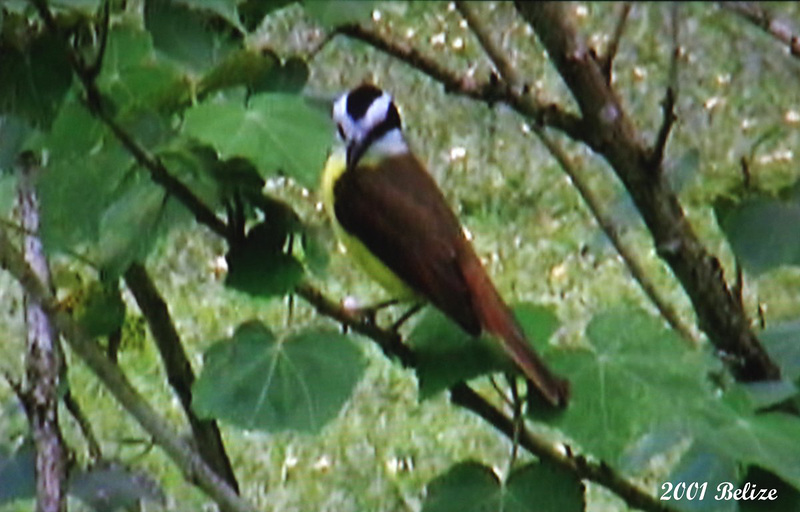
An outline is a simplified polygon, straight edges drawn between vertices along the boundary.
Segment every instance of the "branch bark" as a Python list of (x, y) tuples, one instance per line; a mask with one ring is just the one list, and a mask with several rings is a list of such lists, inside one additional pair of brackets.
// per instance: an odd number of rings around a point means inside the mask
[[(679, 314), (661, 294), (634, 253), (622, 240), (618, 228), (610, 216), (605, 213), (600, 200), (592, 191), (585, 176), (574, 166), (564, 150), (547, 135), (543, 126), (534, 123), (532, 130), (558, 163), (564, 172), (568, 175), (598, 224), (611, 241), (618, 253), (622, 258), (632, 276), (669, 324), (688, 341), (697, 346), (698, 341), (692, 332), (682, 321)], [(501, 77), (512, 89), (520, 87), (522, 80), (509, 60), (506, 53), (496, 44), (490, 29), (469, 2), (456, 2), (457, 7), (480, 43), (485, 52), (499, 71)], [(620, 34), (630, 6), (626, 3), (617, 30)], [(609, 59), (613, 59), (613, 53), (609, 53)], [(669, 107), (671, 115), (672, 103)]]
[(581, 140), (606, 159), (626, 187), (651, 232), (658, 253), (670, 267), (691, 299), (700, 325), (717, 349), (727, 354), (733, 372), (737, 379), (744, 381), (772, 380), (780, 377), (779, 368), (769, 357), (753, 331), (744, 306), (727, 285), (719, 260), (707, 251), (688, 222), (678, 201), (660, 171), (662, 162), (653, 163), (649, 156), (653, 153), (644, 143), (584, 42), (578, 35), (564, 6), (559, 4), (516, 2), (517, 10), (533, 28), (549, 55), (551, 60), (570, 89), (581, 111), (586, 137)]
[(39, 303), (44, 313), (54, 327), (63, 337), (75, 353), (81, 358), (115, 398), (136, 420), (182, 471), (186, 479), (196, 485), (224, 509), (234, 512), (252, 512), (257, 509), (237, 495), (236, 491), (232, 488), (209, 467), (197, 451), (172, 429), (168, 422), (156, 412), (131, 384), (117, 366), (110, 362), (96, 342), (85, 335), (68, 314), (60, 309), (52, 291), (41, 282), (20, 253), (10, 242), (4, 230), (0, 228), (0, 268), (6, 269), (19, 283), (30, 297)]
[(774, 15), (771, 11), (756, 2), (720, 2), (722, 8), (738, 15), (759, 28), (785, 46), (793, 57), (800, 58), (800, 39), (791, 23)]
[[(60, 430), (58, 412), (58, 390), (62, 361), (57, 333), (37, 296), (31, 294), (26, 291), (24, 298), (25, 320), (27, 329), (26, 380), (24, 387), (18, 390), (29, 420), (36, 450), (36, 512), (62, 512), (66, 510), (67, 452)], [(49, 288), (50, 284), (49, 266), (38, 234), (39, 226), (39, 207), (34, 185), (35, 173), (37, 166), (31, 159), (23, 155), (20, 167), (19, 205), (24, 237), (24, 260), (36, 278)]]
[(212, 420), (200, 420), (191, 408), (192, 397), (191, 390), (195, 376), (176, 329), (171, 319), (167, 305), (159, 293), (143, 265), (134, 262), (124, 274), (125, 283), (134, 296), (140, 309), (147, 321), (160, 355), (169, 382), (180, 401), (190, 425), (198, 451), (209, 466), (235, 490), (239, 491), (237, 480), (224, 446), (217, 423)]

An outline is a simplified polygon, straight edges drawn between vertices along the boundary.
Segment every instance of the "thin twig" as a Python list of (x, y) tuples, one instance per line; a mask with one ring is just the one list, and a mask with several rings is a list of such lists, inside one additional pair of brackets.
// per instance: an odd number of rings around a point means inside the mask
[(756, 26), (784, 45), (793, 57), (800, 58), (800, 39), (791, 23), (776, 16), (764, 6), (756, 2), (720, 2), (721, 7), (726, 10), (734, 13)]
[(404, 42), (390, 39), (377, 30), (360, 25), (347, 25), (337, 28), (336, 33), (361, 41), (402, 61), (441, 84), (446, 92), (470, 98), (491, 105), (501, 102), (507, 104), (522, 114), (541, 124), (555, 128), (579, 140), (587, 136), (583, 131), (584, 127), (579, 116), (564, 110), (557, 105), (540, 103), (525, 87), (515, 88), (502, 87), (497, 81), (487, 80), (479, 81), (465, 73), (460, 73), (448, 68), (435, 59), (425, 55), (412, 46)]
[(607, 83), (611, 84), (612, 78), (613, 66), (613, 62), (617, 54), (620, 42), (626, 26), (628, 17), (632, 6), (630, 2), (624, 2), (621, 7), (615, 28), (608, 46), (604, 55), (598, 59), (602, 72), (606, 79)]
[(91, 424), (72, 394), (69, 388), (63, 398), (64, 404), (77, 423), (83, 437), (87, 444), (90, 458), (92, 462), (98, 462), (102, 457), (102, 451), (92, 428)]
[(675, 105), (678, 92), (678, 66), (681, 50), (679, 40), (679, 6), (676, 1), (670, 8), (672, 46), (668, 76), (668, 83), (662, 103), (662, 124), (659, 129), (655, 142), (651, 151), (649, 166), (651, 171), (662, 172), (663, 168), (662, 163), (667, 142), (673, 126), (677, 118), (675, 111)]
[(670, 326), (695, 347), (699, 346), (700, 341), (690, 328), (682, 321), (680, 315), (670, 302), (664, 298), (638, 258), (634, 250), (628, 247), (622, 239), (618, 228), (611, 215), (607, 214), (602, 206), (602, 202), (588, 186), (588, 181), (580, 170), (579, 166), (574, 165), (564, 150), (547, 134), (543, 128), (535, 125), (531, 128), (570, 179), (588, 207), (592, 215), (611, 242), (622, 259), (631, 275)]
[(653, 238), (657, 253), (670, 267), (691, 300), (698, 318), (699, 326), (720, 352), (733, 356), (726, 360), (735, 378), (742, 381), (774, 380), (780, 378), (780, 369), (765, 350), (752, 328), (748, 315), (727, 284), (719, 259), (709, 252), (699, 239), (688, 221), (675, 193), (659, 172), (655, 177), (649, 164), (651, 152), (646, 146), (615, 92), (605, 80), (584, 39), (580, 37), (566, 8), (561, 4), (517, 1), (517, 10), (532, 27), (579, 106), (585, 128), (583, 142), (608, 161), (630, 194)]
[[(626, 246), (613, 219), (603, 211), (602, 202), (597, 198), (588, 185), (588, 180), (571, 161), (565, 152), (546, 133), (542, 126), (535, 124), (531, 128), (571, 180), (601, 228), (608, 237), (624, 261), (633, 277), (669, 324), (696, 347), (699, 342), (690, 329), (681, 321), (680, 316), (670, 303), (661, 294), (636, 256), (634, 251)], [(512, 89), (520, 87), (522, 81), (505, 53), (495, 42), (491, 29), (482, 17), (477, 14), (471, 4), (457, 1), (456, 5), (488, 56), (500, 72), (502, 79), (507, 81)]]

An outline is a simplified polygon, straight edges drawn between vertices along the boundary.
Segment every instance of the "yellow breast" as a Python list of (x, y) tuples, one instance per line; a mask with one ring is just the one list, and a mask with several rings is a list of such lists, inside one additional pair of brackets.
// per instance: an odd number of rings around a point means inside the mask
[(360, 240), (346, 231), (336, 219), (334, 204), (334, 186), (336, 182), (346, 170), (346, 155), (344, 149), (337, 149), (329, 156), (322, 174), (322, 191), (324, 207), (332, 223), (337, 238), (344, 248), (350, 258), (369, 276), (384, 288), (392, 298), (400, 300), (409, 300), (416, 297), (415, 293), (393, 272), (374, 256)]

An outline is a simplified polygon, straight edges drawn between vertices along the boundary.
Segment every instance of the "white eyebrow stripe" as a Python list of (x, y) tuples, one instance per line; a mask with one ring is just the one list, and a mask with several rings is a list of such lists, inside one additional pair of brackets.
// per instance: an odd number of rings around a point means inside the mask
[(360, 121), (365, 132), (369, 132), (379, 124), (386, 118), (389, 109), (392, 102), (391, 96), (388, 93), (384, 92), (381, 96), (375, 99), (371, 104), (362, 120)]

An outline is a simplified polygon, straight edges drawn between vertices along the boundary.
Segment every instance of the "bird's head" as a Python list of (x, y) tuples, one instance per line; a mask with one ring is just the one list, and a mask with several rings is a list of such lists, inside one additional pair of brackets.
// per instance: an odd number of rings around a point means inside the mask
[(347, 161), (348, 167), (354, 166), (368, 150), (373, 150), (380, 156), (408, 151), (401, 133), (402, 125), (399, 113), (390, 95), (372, 84), (362, 84), (339, 97), (334, 103), (333, 112), (333, 119), (337, 126), (338, 134), (347, 149)]

